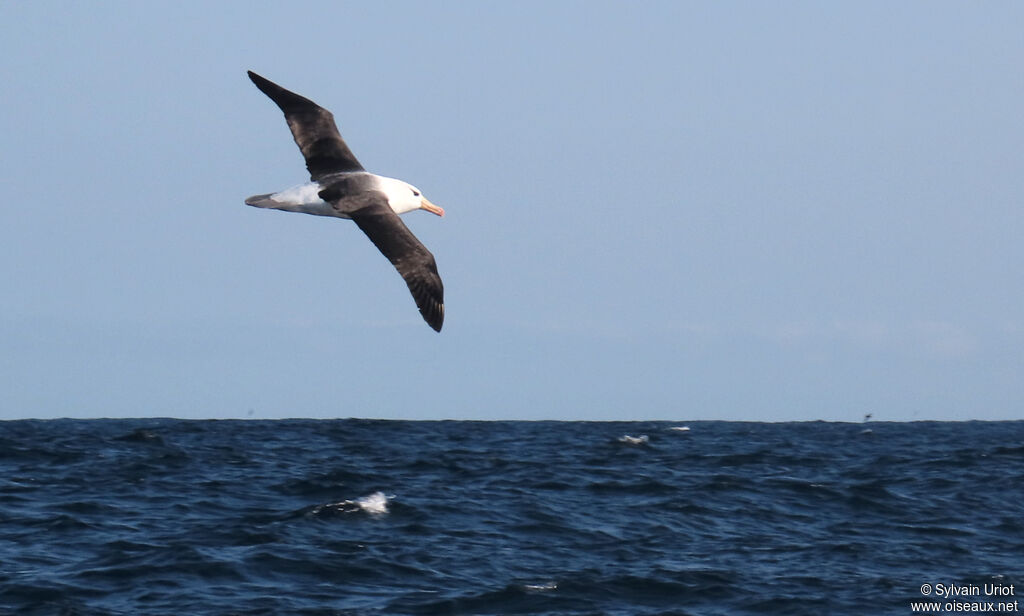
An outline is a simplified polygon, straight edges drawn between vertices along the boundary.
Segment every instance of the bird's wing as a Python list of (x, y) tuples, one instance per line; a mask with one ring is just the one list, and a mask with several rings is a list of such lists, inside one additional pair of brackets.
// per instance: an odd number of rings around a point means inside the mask
[[(436, 331), (440, 332), (444, 318), (443, 285), (437, 269), (434, 257), (406, 226), (388, 204), (385, 196), (376, 191), (345, 199), (345, 204), (331, 203), (345, 211), (374, 244), (395, 267), (406, 282), (424, 320)], [(330, 201), (331, 192), (329, 188), (321, 192), (321, 196)]]
[(325, 176), (333, 173), (364, 170), (362, 166), (352, 153), (340, 135), (331, 113), (310, 100), (283, 88), (253, 72), (248, 70), (249, 77), (257, 87), (277, 104), (284, 114), (295, 141), (303, 155), (312, 180), (316, 181)]

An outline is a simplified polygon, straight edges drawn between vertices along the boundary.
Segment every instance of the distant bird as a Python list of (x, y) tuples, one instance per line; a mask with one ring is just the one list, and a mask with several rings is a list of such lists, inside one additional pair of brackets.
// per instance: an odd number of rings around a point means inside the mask
[(425, 321), (436, 331), (440, 332), (444, 318), (443, 285), (433, 256), (400, 219), (399, 215), (419, 208), (443, 217), (444, 210), (428, 201), (417, 188), (403, 181), (366, 172), (340, 136), (331, 113), (310, 100), (283, 88), (249, 70), (248, 76), (260, 90), (275, 102), (282, 111), (296, 143), (303, 155), (312, 181), (279, 192), (252, 196), (245, 200), (246, 205), (324, 216), (352, 219), (394, 266), (404, 279)]
[(872, 419), (873, 415), (872, 413), (868, 413), (864, 415), (864, 417), (863, 421), (866, 422), (870, 421)]

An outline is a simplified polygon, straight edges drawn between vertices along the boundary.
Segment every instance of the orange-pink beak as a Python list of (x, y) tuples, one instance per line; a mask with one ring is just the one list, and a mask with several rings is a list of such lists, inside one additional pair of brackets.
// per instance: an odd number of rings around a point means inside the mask
[(421, 198), (421, 203), (420, 208), (425, 210), (438, 216), (444, 216), (445, 214), (444, 209), (432, 203), (424, 197), (425, 198)]

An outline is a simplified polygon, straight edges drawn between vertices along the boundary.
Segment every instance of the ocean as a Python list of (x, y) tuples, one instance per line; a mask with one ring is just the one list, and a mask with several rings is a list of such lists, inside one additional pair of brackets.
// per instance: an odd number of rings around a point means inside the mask
[(218, 421), (140, 420), (24, 420), (0, 422), (0, 615), (417, 615), (421, 614), (670, 615), (820, 614), (849, 615), (978, 612), (1024, 613), (1016, 601), (1024, 592), (1024, 422), (901, 423), (575, 422), (513, 422), (332, 420)]

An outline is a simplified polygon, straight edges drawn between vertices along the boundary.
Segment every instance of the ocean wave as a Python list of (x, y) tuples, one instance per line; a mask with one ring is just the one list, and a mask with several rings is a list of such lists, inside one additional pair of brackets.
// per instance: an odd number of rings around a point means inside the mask
[[(900, 613), (923, 582), (983, 569), (1007, 576), (1004, 582), (1024, 585), (1018, 574), (1022, 521), (1013, 491), (1024, 475), (1024, 424), (872, 424), (873, 436), (864, 439), (861, 424), (748, 424), (693, 422), (691, 437), (670, 429), (678, 423), (501, 423), (337, 421), (231, 422), (58, 420), (54, 422), (6, 422), (0, 438), (0, 538), (5, 560), (0, 572), (0, 613), (85, 615), (193, 613), (258, 614), (675, 614), (804, 613), (827, 610), (830, 614)], [(619, 441), (650, 434), (646, 444)]]

